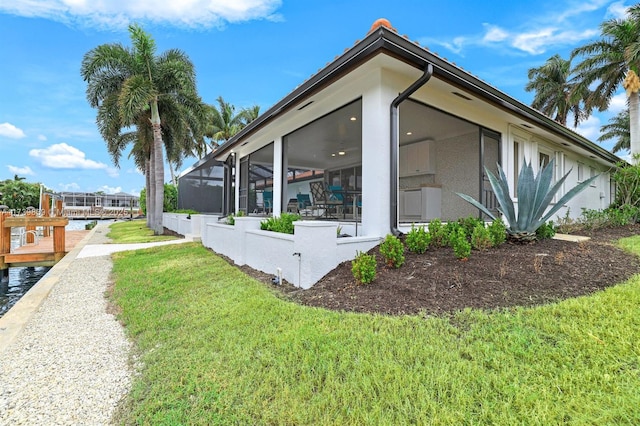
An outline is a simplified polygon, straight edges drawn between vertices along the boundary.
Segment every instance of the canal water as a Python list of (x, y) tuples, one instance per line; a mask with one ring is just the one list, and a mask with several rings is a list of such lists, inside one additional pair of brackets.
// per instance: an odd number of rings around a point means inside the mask
[[(52, 268), (48, 267), (17, 267), (15, 268), (9, 268), (9, 279), (4, 281), (0, 280), (0, 318), (31, 288)], [(85, 220), (70, 220), (66, 228), (68, 230), (81, 230), (85, 229), (85, 225), (91, 221)]]

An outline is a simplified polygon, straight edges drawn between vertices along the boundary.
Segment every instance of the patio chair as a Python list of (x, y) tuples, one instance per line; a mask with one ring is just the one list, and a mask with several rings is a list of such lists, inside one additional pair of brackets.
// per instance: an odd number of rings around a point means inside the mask
[(308, 194), (303, 194), (299, 193), (301, 194), (297, 194), (297, 203), (298, 212), (304, 216), (308, 215), (310, 212), (309, 206), (310, 208), (312, 204), (311, 202), (310, 195)]
[(263, 206), (266, 213), (271, 213), (271, 212), (273, 205), (273, 191), (263, 191)]
[(337, 215), (339, 207), (343, 206), (343, 201), (331, 196), (331, 194), (325, 182), (320, 181), (318, 182), (311, 182), (310, 187), (313, 200), (313, 208), (323, 210), (322, 214), (317, 215), (317, 217), (323, 216), (328, 218), (334, 216), (330, 216), (332, 209)]

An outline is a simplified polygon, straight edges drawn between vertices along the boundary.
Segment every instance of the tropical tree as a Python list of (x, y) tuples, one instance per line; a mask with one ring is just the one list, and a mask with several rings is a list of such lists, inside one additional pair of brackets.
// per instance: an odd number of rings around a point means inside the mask
[(625, 89), (628, 99), (630, 123), (630, 148), (632, 154), (640, 153), (640, 101), (638, 94), (640, 87), (640, 79), (638, 75), (640, 64), (640, 4), (628, 8), (626, 19), (613, 19), (603, 22), (600, 27), (602, 38), (572, 51), (572, 57), (582, 56), (583, 60), (575, 68), (576, 79), (582, 87), (596, 86), (589, 93), (585, 100), (586, 107), (589, 112), (595, 107), (600, 111), (606, 110), (620, 86)]
[(260, 106), (258, 105), (253, 105), (253, 106), (246, 108), (242, 109), (240, 113), (242, 122), (244, 127), (250, 123), (257, 118), (260, 114)]
[(216, 147), (230, 139), (252, 121), (259, 116), (260, 107), (257, 105), (243, 109), (238, 113), (233, 105), (225, 101), (221, 95), (217, 99), (218, 106), (208, 105), (208, 125), (205, 136), (212, 140), (212, 148)]
[(0, 182), (0, 204), (5, 205), (10, 209), (20, 211), (24, 210), (28, 207), (33, 207), (37, 208), (39, 205), (41, 183), (30, 183), (25, 181), (25, 178), (15, 175), (14, 180), (5, 180)]
[[(194, 66), (183, 51), (172, 49), (157, 56), (155, 41), (137, 25), (129, 25), (132, 47), (128, 48), (118, 43), (101, 45), (84, 54), (80, 72), (87, 84), (87, 98), (91, 106), (98, 109), (97, 116), (98, 127), (107, 144), (107, 148), (116, 166), (124, 148), (130, 143), (141, 144), (135, 151), (138, 166), (145, 170), (149, 209), (148, 223), (157, 235), (163, 232), (162, 215), (164, 184), (164, 163), (163, 148), (174, 155), (179, 151), (169, 144), (176, 142), (184, 143), (187, 138), (198, 138), (199, 128), (190, 116), (194, 109), (203, 109), (202, 102), (197, 94)], [(204, 111), (193, 113), (193, 117), (204, 117)], [(175, 132), (173, 137), (163, 137), (168, 131)]]
[(602, 142), (609, 140), (616, 140), (615, 144), (612, 148), (612, 152), (616, 153), (620, 151), (630, 149), (630, 125), (629, 110), (625, 109), (612, 118), (610, 118), (608, 124), (601, 126), (600, 130), (601, 134), (597, 141)]
[(575, 126), (587, 116), (584, 109), (582, 100), (586, 95), (585, 87), (577, 84), (572, 79), (571, 60), (566, 60), (556, 54), (547, 60), (544, 65), (537, 68), (531, 68), (528, 72), (529, 83), (525, 87), (525, 91), (535, 91), (535, 96), (531, 106), (563, 125), (567, 124), (569, 113), (573, 115)]

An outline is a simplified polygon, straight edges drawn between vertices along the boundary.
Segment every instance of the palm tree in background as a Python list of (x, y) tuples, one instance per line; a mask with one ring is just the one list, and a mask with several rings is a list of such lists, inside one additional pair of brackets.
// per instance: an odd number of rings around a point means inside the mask
[(260, 106), (258, 105), (253, 105), (252, 107), (244, 108), (240, 113), (242, 122), (244, 127), (256, 119), (260, 114)]
[(615, 144), (612, 148), (612, 152), (616, 153), (623, 150), (630, 150), (630, 125), (629, 110), (625, 109), (612, 118), (610, 118), (608, 124), (601, 126), (601, 134), (597, 141), (602, 142), (609, 140), (616, 140)]
[(586, 95), (586, 89), (572, 81), (571, 61), (562, 58), (557, 54), (547, 60), (544, 65), (537, 68), (531, 68), (528, 72), (529, 83), (525, 87), (525, 91), (535, 91), (535, 96), (531, 106), (548, 116), (553, 118), (556, 122), (566, 126), (569, 113), (572, 113), (574, 120), (574, 128), (581, 121), (587, 117), (582, 100)]
[(586, 109), (590, 111), (595, 108), (602, 111), (607, 109), (613, 97), (621, 85), (627, 93), (629, 109), (629, 129), (630, 137), (629, 142), (632, 155), (640, 153), (640, 101), (638, 94), (640, 87), (640, 81), (638, 74), (640, 63), (640, 5), (634, 5), (627, 10), (627, 19), (614, 19), (603, 22), (600, 27), (601, 31), (601, 39), (573, 50), (572, 57), (582, 56), (583, 60), (575, 68), (576, 79), (582, 87), (596, 86), (585, 99)]
[(107, 144), (107, 148), (116, 166), (124, 148), (130, 143), (143, 145), (135, 150), (144, 160), (148, 199), (148, 226), (157, 234), (163, 233), (162, 214), (164, 191), (164, 163), (163, 148), (174, 158), (178, 158), (178, 144), (188, 145), (187, 140), (197, 140), (202, 133), (200, 123), (196, 123), (196, 117), (204, 118), (204, 107), (196, 89), (194, 67), (186, 54), (179, 50), (171, 49), (156, 57), (155, 41), (137, 25), (129, 25), (129, 31), (133, 48), (128, 48), (118, 43), (101, 45), (84, 54), (80, 72), (87, 84), (87, 98), (91, 106), (98, 109), (97, 118), (98, 127)]
[(260, 107), (257, 105), (243, 109), (236, 114), (235, 106), (225, 101), (221, 95), (217, 99), (218, 106), (208, 105), (208, 127), (205, 134), (212, 142), (211, 147), (214, 149), (231, 138), (245, 127), (252, 121), (259, 116)]

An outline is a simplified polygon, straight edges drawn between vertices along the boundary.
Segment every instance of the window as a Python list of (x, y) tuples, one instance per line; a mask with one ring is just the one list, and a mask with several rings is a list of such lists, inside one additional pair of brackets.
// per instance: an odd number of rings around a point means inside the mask
[[(593, 167), (589, 167), (590, 174), (590, 178), (596, 176), (596, 169)], [(591, 182), (590, 186), (592, 187), (596, 187), (596, 185), (597, 179), (595, 179)]]
[(582, 182), (584, 179), (584, 164), (578, 162), (577, 168), (577, 172), (578, 176), (577, 178), (578, 182)]
[(514, 169), (514, 196), (517, 197), (517, 191), (518, 179), (520, 168), (520, 158), (519, 153), (520, 143), (516, 141), (514, 141), (514, 155), (513, 159)]
[(540, 170), (545, 167), (550, 163), (550, 155), (546, 153), (540, 152), (539, 155), (539, 160)]

